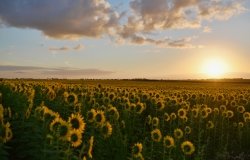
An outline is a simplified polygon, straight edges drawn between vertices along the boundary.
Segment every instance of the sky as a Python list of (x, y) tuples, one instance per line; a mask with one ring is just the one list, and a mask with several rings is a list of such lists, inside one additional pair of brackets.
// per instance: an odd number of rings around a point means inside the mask
[(80, 78), (109, 79), (138, 78), (161, 79), (195, 79), (218, 78), (250, 78), (250, 0), (244, 0), (42, 0), (0, 0), (0, 78)]

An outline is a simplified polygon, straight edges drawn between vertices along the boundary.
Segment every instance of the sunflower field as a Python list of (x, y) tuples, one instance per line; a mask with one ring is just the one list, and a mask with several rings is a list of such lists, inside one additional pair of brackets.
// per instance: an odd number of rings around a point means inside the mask
[(109, 84), (103, 80), (81, 81), (75, 82), (68, 80), (1, 80), (0, 85), (0, 160), (7, 160), (81, 160), (182, 160), (250, 160), (250, 86), (246, 84), (237, 85), (191, 84), (163, 82), (159, 83), (148, 82), (143, 85), (139, 82), (131, 82), (110, 80)]

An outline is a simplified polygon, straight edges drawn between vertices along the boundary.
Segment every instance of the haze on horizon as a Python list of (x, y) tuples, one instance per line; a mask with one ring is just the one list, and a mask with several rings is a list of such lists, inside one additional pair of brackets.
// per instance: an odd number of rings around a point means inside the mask
[(250, 47), (249, 43), (250, 31), (250, 1), (246, 0), (146, 0), (56, 0), (52, 1), (48, 0), (0, 0), (0, 78), (86, 78), (109, 79), (138, 78), (161, 79), (195, 79), (218, 78), (250, 78)]

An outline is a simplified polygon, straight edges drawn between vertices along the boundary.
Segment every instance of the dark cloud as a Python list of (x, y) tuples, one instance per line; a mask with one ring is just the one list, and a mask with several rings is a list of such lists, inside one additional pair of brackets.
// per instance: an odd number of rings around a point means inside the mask
[(1, 76), (0, 78), (16, 78), (14, 77), (22, 78), (26, 78), (30, 77), (39, 78), (49, 77), (58, 78), (75, 78), (73, 77), (80, 78), (97, 77), (108, 76), (114, 73), (115, 72), (96, 69), (87, 69), (67, 68), (53, 68), (45, 67), (25, 66), (16, 66), (4, 65), (0, 65), (0, 70)]
[[(227, 19), (244, 11), (242, 0), (156, 0), (130, 0), (129, 7), (129, 11), (118, 13), (120, 12), (117, 8), (113, 8), (107, 0), (23, 0), (0, 0), (0, 23), (8, 26), (12, 26), (22, 28), (32, 28), (40, 30), (46, 35), (50, 37), (62, 39), (73, 39), (83, 37), (92, 37), (96, 38), (104, 35), (108, 35), (119, 41), (127, 41), (138, 44), (143, 44), (145, 43), (165, 45), (165, 47), (178, 47), (178, 48), (190, 46), (190, 42), (185, 38), (178, 40), (163, 39), (157, 40), (152, 38), (146, 37), (150, 33), (163, 30), (174, 29), (197, 28), (201, 28), (203, 20), (212, 20), (217, 19), (222, 20)], [(51, 48), (51, 50), (55, 50), (59, 51), (66, 50), (69, 48)], [(81, 46), (77, 46), (73, 49), (77, 50), (82, 48)]]
[(118, 20), (118, 14), (111, 9), (110, 5), (107, 1), (103, 0), (38, 0), (0, 0), (0, 16), (2, 21), (8, 25), (23, 28), (34, 28), (43, 31), (44, 34), (55, 38), (78, 38), (83, 36), (92, 37), (98, 37), (109, 32), (112, 28), (117, 26)]

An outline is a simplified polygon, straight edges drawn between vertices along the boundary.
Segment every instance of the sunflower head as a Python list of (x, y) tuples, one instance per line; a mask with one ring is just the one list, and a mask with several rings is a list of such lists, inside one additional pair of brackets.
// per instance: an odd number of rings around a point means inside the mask
[(163, 143), (164, 147), (169, 148), (171, 148), (175, 146), (174, 138), (172, 137), (167, 135), (167, 137), (166, 135), (163, 139)]
[(163, 101), (159, 101), (157, 102), (156, 103), (156, 109), (160, 111), (163, 110), (165, 106)]
[(10, 127), (10, 123), (8, 122), (5, 124), (0, 124), (0, 144), (1, 142), (5, 143), (11, 140), (13, 136), (13, 135), (12, 131)]
[(135, 107), (135, 112), (139, 114), (141, 114), (145, 108), (144, 109), (144, 104), (139, 102), (138, 102)]
[(234, 112), (230, 110), (227, 111), (227, 116), (228, 118), (232, 118), (234, 116)]
[(185, 131), (185, 135), (186, 133), (187, 135), (191, 133), (192, 131), (191, 127), (190, 126), (186, 126), (184, 130)]
[(209, 114), (205, 108), (201, 110), (200, 113), (201, 118), (205, 119), (206, 118), (207, 118)]
[(179, 109), (177, 114), (179, 118), (184, 119), (186, 117), (187, 113), (185, 109), (181, 108), (182, 109)]
[(161, 131), (159, 129), (155, 129), (151, 131), (151, 139), (155, 142), (160, 142), (162, 137)]
[(132, 153), (134, 157), (137, 157), (141, 154), (143, 147), (141, 143), (137, 143), (133, 145), (132, 149)]
[(192, 143), (189, 141), (184, 141), (181, 145), (182, 152), (186, 155), (191, 155), (195, 152), (195, 148), (193, 144), (194, 143)]
[(66, 140), (68, 137), (70, 133), (70, 123), (69, 125), (66, 121), (62, 120), (61, 122), (60, 120), (60, 125), (59, 125), (57, 134), (61, 140)]
[(102, 127), (101, 129), (102, 131), (103, 136), (106, 138), (110, 137), (112, 134), (112, 125), (108, 122), (106, 122)]
[(210, 120), (209, 120), (206, 125), (207, 128), (209, 129), (213, 129), (214, 127), (214, 123)]
[(78, 101), (78, 96), (74, 93), (69, 93), (65, 98), (65, 102), (69, 104), (76, 104)]
[(154, 127), (158, 127), (159, 123), (159, 118), (157, 117), (153, 117), (152, 122), (152, 126)]
[(148, 115), (146, 118), (145, 123), (146, 121), (146, 124), (150, 125), (152, 121), (152, 119), (151, 115)]
[(78, 114), (71, 114), (71, 117), (69, 117), (68, 121), (71, 125), (72, 128), (77, 130), (81, 132), (82, 134), (85, 129), (85, 123), (81, 114), (77, 113)]
[(198, 108), (194, 108), (190, 111), (192, 112), (192, 116), (195, 118), (197, 118), (199, 114), (199, 109)]
[(174, 131), (174, 135), (177, 139), (181, 139), (183, 136), (183, 132), (180, 128), (176, 128)]
[(103, 111), (99, 110), (98, 110), (95, 117), (95, 121), (97, 125), (103, 125), (106, 120), (105, 116)]
[(213, 110), (214, 114), (219, 115), (219, 108), (214, 108)]
[(172, 121), (176, 119), (177, 117), (175, 113), (171, 113), (170, 116), (170, 117)]
[(74, 129), (72, 131), (71, 129), (69, 136), (68, 137), (68, 141), (71, 142), (72, 147), (77, 147), (81, 145), (82, 141), (82, 134), (78, 131)]
[(87, 121), (91, 123), (94, 122), (96, 114), (96, 110), (95, 109), (91, 109), (91, 110), (87, 112)]
[(166, 113), (168, 112), (164, 113), (164, 121), (166, 122), (170, 121), (171, 118), (170, 117), (168, 113)]
[(238, 106), (237, 108), (237, 112), (242, 113), (246, 112), (245, 111), (245, 107), (243, 106)]
[(112, 108), (111, 106), (108, 110), (108, 114), (110, 118), (111, 116), (113, 119), (118, 120), (119, 118), (119, 113), (117, 109), (117, 108), (112, 106)]

